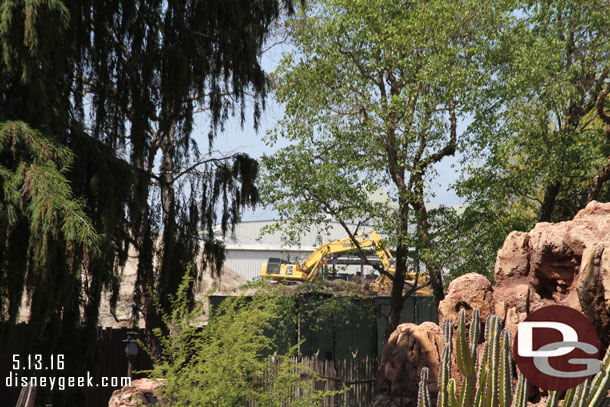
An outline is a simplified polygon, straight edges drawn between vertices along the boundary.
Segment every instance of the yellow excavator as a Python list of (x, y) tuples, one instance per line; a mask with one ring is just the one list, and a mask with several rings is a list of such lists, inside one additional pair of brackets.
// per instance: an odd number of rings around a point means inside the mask
[[(299, 264), (290, 263), (280, 258), (270, 258), (267, 263), (261, 264), (261, 276), (277, 281), (312, 281), (316, 279), (330, 255), (354, 250), (358, 248), (373, 248), (385, 270), (393, 275), (395, 271), (395, 260), (390, 251), (381, 244), (381, 238), (376, 232), (372, 231), (367, 234), (360, 234), (353, 237), (358, 244), (357, 246), (351, 238), (343, 239), (325, 243), (321, 245), (308, 257)], [(377, 292), (387, 292), (391, 286), (391, 281), (386, 275), (380, 275), (370, 286), (371, 290)], [(419, 295), (432, 296), (432, 290), (426, 286), (415, 291)], [(408, 273), (406, 283), (411, 286), (415, 285), (416, 273)], [(423, 286), (427, 284), (427, 276), (420, 275), (417, 282), (417, 286)]]

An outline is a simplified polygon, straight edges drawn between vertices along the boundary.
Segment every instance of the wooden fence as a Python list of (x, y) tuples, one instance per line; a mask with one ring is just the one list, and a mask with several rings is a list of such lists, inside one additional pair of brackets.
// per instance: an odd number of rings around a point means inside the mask
[(342, 379), (342, 383), (350, 388), (346, 393), (340, 396), (340, 403), (335, 405), (342, 407), (362, 406), (364, 407), (372, 405), (374, 399), (376, 388), (376, 379), (378, 367), (378, 362), (377, 357), (371, 357), (367, 356), (363, 358), (353, 358), (340, 360), (336, 362), (337, 376)]
[[(292, 372), (298, 372), (301, 378), (301, 386), (288, 389), (290, 399), (297, 399), (303, 397), (304, 392), (310, 392), (314, 389), (318, 391), (338, 393), (326, 396), (323, 401), (323, 407), (366, 407), (372, 405), (375, 393), (375, 389), (378, 361), (376, 357), (367, 356), (362, 358), (352, 358), (334, 361), (321, 361), (314, 357), (293, 357), (290, 361)], [(269, 367), (261, 380), (261, 386), (267, 389), (278, 373), (278, 364), (270, 360)], [(249, 402), (248, 407), (260, 407), (257, 403)], [(284, 404), (289, 407), (292, 402), (288, 401)]]

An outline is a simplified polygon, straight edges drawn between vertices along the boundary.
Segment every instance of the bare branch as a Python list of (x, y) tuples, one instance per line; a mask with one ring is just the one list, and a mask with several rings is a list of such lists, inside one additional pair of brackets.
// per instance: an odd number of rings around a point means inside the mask
[(346, 116), (353, 116), (361, 114), (363, 109), (362, 107), (358, 110), (347, 111), (343, 111), (335, 108), (331, 106), (328, 106), (329, 110), (339, 115)]
[(596, 101), (596, 106), (597, 112), (600, 118), (605, 124), (606, 126), (610, 126), (610, 115), (605, 111), (605, 107), (606, 99), (610, 90), (610, 86), (604, 86), (598, 94)]
[(398, 160), (398, 153), (396, 149), (396, 140), (394, 132), (394, 129), (389, 129), (386, 135), (386, 139), (384, 145), (388, 161), (389, 171), (392, 178), (399, 190), (403, 194), (408, 192), (408, 188), (405, 182), (404, 173), (404, 169), (400, 167)]
[(457, 147), (457, 120), (455, 110), (455, 106), (453, 100), (449, 104), (450, 128), (450, 139), (446, 145), (443, 148), (428, 156), (423, 160), (420, 168), (424, 168), (431, 164), (439, 161), (446, 156), (454, 155)]
[[(159, 177), (164, 174), (171, 174), (176, 173), (171, 182), (173, 183), (181, 177), (189, 173), (191, 173), (198, 167), (210, 163), (222, 163), (227, 161), (236, 157), (240, 153), (233, 153), (233, 154), (221, 157), (209, 157), (208, 153), (208, 158), (203, 158), (186, 168), (182, 170), (178, 171), (172, 171), (156, 173), (151, 174), (156, 177)], [(210, 153), (218, 152), (220, 151), (214, 151)]]
[(262, 48), (261, 54), (264, 54), (273, 48), (279, 45), (286, 43), (289, 37), (289, 35), (290, 34), (286, 33), (283, 38), (279, 40), (274, 42), (267, 47), (263, 49)]

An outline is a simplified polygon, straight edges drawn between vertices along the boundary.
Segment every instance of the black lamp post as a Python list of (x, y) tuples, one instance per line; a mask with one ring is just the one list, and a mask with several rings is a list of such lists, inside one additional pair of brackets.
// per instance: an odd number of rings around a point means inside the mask
[(124, 344), (126, 342), (125, 353), (128, 359), (128, 369), (127, 373), (128, 377), (132, 378), (132, 361), (134, 357), (138, 354), (137, 336), (137, 332), (131, 331), (127, 331), (127, 339), (123, 340)]

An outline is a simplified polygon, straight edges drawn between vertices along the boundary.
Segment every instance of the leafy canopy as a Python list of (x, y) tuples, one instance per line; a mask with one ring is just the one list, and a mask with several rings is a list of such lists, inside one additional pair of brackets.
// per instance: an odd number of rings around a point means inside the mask
[(440, 271), (430, 251), (428, 216), (425, 203), (429, 198), (428, 182), (435, 178), (434, 165), (454, 152), (462, 133), (459, 123), (464, 121), (481, 94), (476, 90), (486, 82), (481, 49), (495, 40), (495, 28), (504, 14), (500, 6), (472, 0), (455, 2), (435, 1), (398, 2), (385, 0), (369, 1), (328, 0), (312, 2), (289, 20), (287, 27), (295, 50), (283, 59), (273, 79), (278, 100), (286, 105), (286, 117), (269, 137), (270, 144), (282, 135), (292, 144), (263, 159), (266, 174), (262, 187), (263, 195), (280, 213), (290, 230), (296, 232), (315, 224), (333, 220), (341, 223), (351, 237), (363, 222), (368, 222), (388, 236), (387, 244), (396, 247), (396, 270), (393, 309), (394, 319), (398, 318), (402, 301), (401, 296), (406, 270), (418, 269), (420, 260), (424, 261), (431, 276), (436, 298), (440, 300), (443, 295)]
[(606, 200), (610, 197), (605, 178), (599, 182), (598, 189), (592, 188), (596, 176), (607, 169), (610, 139), (599, 114), (599, 105), (604, 109), (608, 86), (610, 45), (606, 39), (609, 35), (610, 17), (605, 3), (598, 1), (584, 2), (568, 0), (550, 2), (518, 1), (511, 5), (514, 11), (503, 24), (495, 47), (488, 51), (487, 66), (493, 74), (485, 90), (485, 98), (491, 102), (477, 107), (465, 141), (461, 146), (463, 157), (463, 175), (457, 186), (457, 193), (465, 198), (469, 207), (462, 217), (455, 218), (459, 240), (446, 241), (449, 251), (455, 246), (461, 254), (458, 262), (450, 262), (449, 269), (455, 274), (471, 271), (491, 273), (496, 253), (511, 230), (528, 231), (538, 221), (561, 221), (569, 219), (591, 199)]

